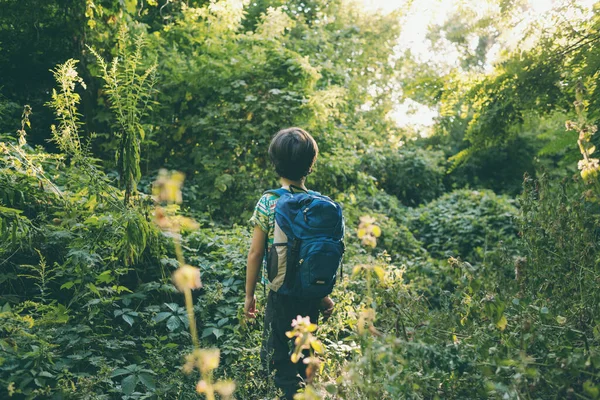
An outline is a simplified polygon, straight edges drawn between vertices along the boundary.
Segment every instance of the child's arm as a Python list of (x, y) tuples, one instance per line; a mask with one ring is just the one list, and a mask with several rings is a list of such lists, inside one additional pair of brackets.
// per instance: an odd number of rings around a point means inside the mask
[(330, 317), (333, 311), (335, 304), (333, 300), (328, 296), (327, 296), (320, 301), (320, 310), (322, 314), (325, 321)]
[(258, 225), (255, 227), (247, 261), (246, 282), (246, 291), (244, 311), (247, 318), (256, 318), (256, 303), (255, 290), (258, 280), (261, 266), (265, 250), (266, 234)]

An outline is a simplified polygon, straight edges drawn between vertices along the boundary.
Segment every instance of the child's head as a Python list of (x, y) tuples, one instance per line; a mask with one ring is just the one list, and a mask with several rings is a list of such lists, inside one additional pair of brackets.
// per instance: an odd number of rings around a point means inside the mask
[(318, 155), (318, 147), (316, 142), (312, 136), (301, 128), (293, 127), (278, 132), (271, 141), (269, 148), (269, 156), (275, 168), (276, 172), (280, 177), (295, 181), (299, 181), (310, 173)]

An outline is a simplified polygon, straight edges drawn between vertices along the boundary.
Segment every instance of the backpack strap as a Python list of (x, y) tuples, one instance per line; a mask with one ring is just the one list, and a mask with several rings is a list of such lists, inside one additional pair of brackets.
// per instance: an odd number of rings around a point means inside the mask
[[(263, 283), (264, 296), (266, 300), (266, 283), (264, 278), (265, 276), (265, 263), (268, 257), (268, 236), (266, 236), (265, 239), (265, 252), (262, 271), (262, 278), (261, 280)], [(289, 194), (291, 192), (286, 189), (282, 188), (278, 189), (267, 190), (263, 193), (266, 194), (273, 194), (279, 197), (280, 197), (285, 194)]]
[(286, 189), (282, 188), (278, 188), (280, 189), (274, 189), (265, 191), (264, 193), (267, 194), (274, 194), (280, 197), (285, 194), (289, 194), (291, 192)]

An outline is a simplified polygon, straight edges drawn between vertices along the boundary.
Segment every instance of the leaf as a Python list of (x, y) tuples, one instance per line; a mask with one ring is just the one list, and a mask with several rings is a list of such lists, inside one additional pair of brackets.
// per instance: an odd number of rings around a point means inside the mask
[(325, 348), (323, 344), (320, 341), (316, 340), (312, 340), (311, 342), (311, 346), (314, 350), (315, 352), (320, 354), (324, 354), (325, 350)]
[[(131, 290), (124, 286), (120, 286), (114, 285), (110, 288), (116, 291), (119, 294), (123, 292), (133, 293)], [(130, 304), (125, 304), (127, 305), (129, 305)], [(125, 301), (123, 302), (125, 303)]]
[(221, 192), (225, 192), (228, 188), (234, 181), (234, 177), (228, 174), (223, 174), (215, 179), (214, 186), (215, 188)]
[(328, 384), (325, 388), (328, 393), (332, 395), (333, 395), (337, 394), (337, 386), (334, 384)]
[(85, 286), (91, 291), (95, 294), (100, 297), (101, 295), (99, 291), (95, 285), (91, 283), (89, 283)]
[(75, 283), (74, 281), (70, 281), (65, 283), (60, 287), (61, 291), (63, 289), (69, 289), (75, 285)]
[(382, 266), (375, 266), (374, 268), (373, 266), (373, 270), (376, 274), (380, 282), (383, 283), (385, 278), (385, 272)]
[(504, 331), (507, 325), (507, 320), (505, 316), (503, 315), (500, 319), (496, 324), (497, 327), (502, 331)]
[(121, 382), (123, 392), (128, 395), (131, 395), (134, 391), (138, 380), (138, 376), (134, 374), (131, 374), (123, 379)]
[(139, 379), (148, 389), (155, 390), (156, 388), (155, 384), (154, 377), (149, 374), (145, 373), (142, 373), (138, 375)]
[(131, 326), (133, 325), (134, 321), (134, 320), (131, 316), (127, 314), (123, 314), (122, 316), (123, 320), (124, 320)]
[(560, 315), (556, 317), (556, 320), (558, 324), (563, 325), (565, 324), (567, 319), (565, 318), (567, 317), (560, 316)]
[(174, 331), (180, 327), (181, 325), (180, 319), (176, 316), (174, 316), (172, 315), (167, 321), (167, 327), (170, 331)]
[(113, 277), (111, 275), (112, 271), (108, 270), (107, 270), (98, 275), (96, 279), (96, 283), (108, 283), (112, 281), (113, 279)]
[(211, 335), (216, 328), (212, 327), (211, 327), (204, 329), (202, 333), (202, 338), (205, 338)]
[(584, 382), (583, 387), (585, 393), (589, 395), (592, 399), (596, 399), (600, 397), (600, 390), (597, 385), (596, 387), (594, 384), (591, 380), (587, 380), (589, 381)]
[(214, 329), (213, 333), (218, 340), (224, 333), (221, 329)]
[(376, 237), (380, 237), (382, 232), (380, 227), (376, 225), (373, 225), (369, 228), (371, 229), (371, 233)]
[(165, 303), (165, 307), (166, 305), (171, 311), (176, 312), (179, 307), (180, 306), (176, 303)]
[(114, 370), (111, 375), (111, 377), (116, 377), (122, 375), (129, 374), (130, 372), (129, 370), (121, 368)]
[(172, 313), (168, 312), (160, 312), (160, 313), (156, 315), (153, 319), (153, 321), (158, 323), (163, 321), (169, 317), (170, 316), (172, 316)]

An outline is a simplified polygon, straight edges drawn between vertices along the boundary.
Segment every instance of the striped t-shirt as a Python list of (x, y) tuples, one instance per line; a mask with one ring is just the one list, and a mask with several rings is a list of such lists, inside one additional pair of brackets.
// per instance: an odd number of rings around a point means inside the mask
[(275, 223), (275, 206), (280, 196), (270, 193), (265, 193), (259, 200), (250, 219), (250, 224), (253, 226), (259, 226), (263, 232), (267, 235), (268, 243), (267, 251), (273, 243), (273, 235)]

